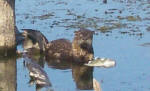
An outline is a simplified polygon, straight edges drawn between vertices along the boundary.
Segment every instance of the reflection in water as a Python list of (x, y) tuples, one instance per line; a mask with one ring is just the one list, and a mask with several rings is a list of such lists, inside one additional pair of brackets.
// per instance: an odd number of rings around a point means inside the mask
[[(83, 63), (87, 62), (92, 59), (93, 59), (93, 55), (94, 53), (92, 44), (93, 36), (94, 32), (86, 29), (80, 29), (79, 31), (75, 31), (75, 35), (74, 39), (72, 43), (69, 41), (65, 39), (61, 39), (52, 41), (47, 45), (46, 60), (47, 62), (49, 67), (51, 67), (61, 69), (68, 69), (72, 68), (72, 74), (75, 81), (78, 89), (89, 90), (93, 89), (93, 68), (91, 67), (83, 66)], [(28, 54), (24, 55), (25, 63), (26, 61), (26, 66), (28, 69), (30, 73), (28, 74), (30, 75), (32, 79), (31, 78), (30, 84), (35, 78), (36, 85), (49, 86), (51, 86), (48, 77), (46, 73), (37, 63), (33, 62), (34, 58), (33, 60), (32, 56), (36, 50), (31, 50), (34, 49), (32, 46), (26, 49), (24, 47), (24, 49), (28, 51)], [(26, 46), (29, 45), (33, 45), (32, 44), (33, 41), (30, 41), (31, 43), (24, 42), (24, 45), (27, 44)], [(32, 32), (36, 34), (35, 30), (34, 32), (32, 30)], [(37, 38), (36, 38), (37, 40), (39, 39)], [(40, 43), (39, 41), (38, 43)]]
[(94, 78), (93, 81), (93, 85), (94, 91), (102, 91), (101, 87), (99, 82)]
[(51, 84), (48, 77), (46, 72), (45, 72), (41, 66), (45, 67), (44, 66), (43, 62), (41, 65), (41, 61), (45, 61), (41, 59), (41, 58), (40, 56), (39, 61), (37, 60), (32, 60), (35, 58), (28, 57), (25, 53), (24, 55), (24, 59), (26, 66), (27, 67), (29, 71), (29, 75), (31, 79), (30, 79), (29, 83), (31, 86), (34, 82), (36, 85), (36, 91), (40, 91), (40, 89), (44, 88), (44, 87), (50, 90)]
[(16, 82), (16, 59), (14, 58), (8, 58), (6, 59), (0, 59), (0, 91), (16, 91), (16, 85), (17, 87)]
[[(87, 29), (81, 29), (77, 31), (75, 31), (75, 36), (73, 42), (71, 42), (65, 39), (61, 39), (55, 40), (52, 41), (47, 44), (47, 41), (45, 44), (46, 45), (45, 47), (47, 51), (45, 52), (46, 56), (46, 60), (48, 64), (49, 67), (51, 67), (59, 69), (68, 69), (72, 68), (72, 75), (76, 83), (77, 88), (80, 89), (85, 90), (89, 90), (93, 89), (93, 68), (91, 67), (84, 66), (83, 63), (88, 62), (88, 61), (93, 59), (94, 53), (92, 44), (94, 32)], [(36, 45), (36, 42), (38, 45), (42, 45), (44, 46), (44, 43), (38, 42), (39, 41), (39, 36), (43, 36), (40, 38), (44, 38), (46, 39), (44, 35), (38, 31), (38, 32), (34, 30), (30, 30), (24, 35), (28, 35), (27, 36), (24, 42), (24, 49), (27, 50), (28, 53), (24, 55), (26, 66), (28, 68), (30, 77), (31, 77), (30, 83), (32, 83), (35, 79), (36, 86), (51, 86), (46, 72), (42, 69), (43, 68), (32, 60), (36, 60), (33, 58), (32, 59), (32, 55), (34, 55), (36, 51), (36, 47), (32, 45)], [(40, 50), (46, 51), (42, 49), (39, 46)], [(37, 54), (40, 54), (40, 52), (37, 52)]]
[[(148, 48), (138, 47), (139, 43), (148, 42), (150, 37), (147, 29), (150, 25), (150, 16), (149, 18), (150, 13), (149, 9), (150, 5), (150, 0), (106, 0), (108, 1), (106, 5), (100, 3), (105, 0), (68, 0), (52, 0), (31, 0), (29, 3), (29, 0), (16, 0), (16, 22), (19, 28), (32, 28), (40, 30), (50, 40), (64, 37), (72, 40), (72, 34), (73, 30), (81, 26), (95, 30), (95, 29), (105, 33), (97, 33), (100, 35), (95, 36), (94, 41), (94, 47), (95, 55), (104, 57), (108, 56), (111, 58), (116, 58), (118, 61), (118, 67), (112, 69), (106, 70), (102, 69), (94, 72), (96, 77), (100, 79), (99, 74), (100, 72), (105, 80), (110, 78), (109, 73), (112, 79), (110, 82), (105, 82), (103, 85), (106, 91), (117, 91), (121, 89), (117, 87), (122, 87), (123, 91), (128, 91), (130, 87), (131, 90), (136, 89), (140, 91), (147, 91), (149, 88), (149, 80), (142, 80), (148, 77), (149, 59), (150, 59), (149, 54), (150, 52)], [(44, 19), (37, 18), (36, 16), (42, 16), (50, 13), (54, 15)], [(136, 1), (136, 3), (128, 3), (129, 1), (133, 2)], [(128, 74), (124, 74), (124, 72), (128, 72)], [(113, 87), (108, 85), (108, 84), (113, 85)], [(126, 62), (128, 67), (125, 66)], [(137, 16), (140, 16), (139, 20)], [(70, 30), (64, 30), (68, 28)], [(108, 34), (107, 31), (111, 31)], [(116, 74), (112, 74), (113, 71)], [(53, 8), (48, 8), (50, 6)], [(120, 78), (124, 77), (124, 79)], [(115, 80), (118, 78), (119, 80)], [(122, 51), (121, 53), (120, 48)], [(59, 73), (60, 71), (56, 72)]]
[(144, 43), (139, 46), (147, 47), (150, 47), (150, 43)]
[[(72, 76), (76, 84), (77, 89), (84, 90), (90, 90), (94, 89), (94, 91), (101, 91), (100, 85), (93, 77), (93, 67), (84, 66), (83, 63), (79, 63), (70, 61), (70, 63), (67, 61), (58, 60), (54, 59), (50, 59), (52, 60), (46, 60), (47, 63), (50, 68), (60, 69), (63, 70), (68, 69), (72, 69)], [(41, 91), (42, 88), (47, 88), (47, 86), (50, 91), (54, 91), (51, 88), (51, 84), (48, 77), (47, 73), (43, 70), (42, 66), (44, 67), (44, 57), (37, 57), (33, 56), (29, 55), (31, 56), (24, 55), (25, 65), (28, 68), (29, 72), (30, 79), (29, 84), (32, 85), (35, 83), (36, 85), (36, 91)], [(42, 61), (43, 63), (41, 63)]]
[(72, 61), (70, 60), (65, 61), (67, 60), (61, 60), (52, 58), (46, 57), (46, 61), (49, 67), (52, 68), (64, 70), (66, 69), (70, 69), (71, 67)]
[(76, 83), (77, 88), (83, 90), (89, 90), (93, 89), (93, 67), (89, 67), (81, 65), (75, 64), (76, 65), (72, 65), (72, 75), (74, 79), (74, 80)]
[(49, 59), (49, 60), (47, 59), (46, 61), (49, 67), (50, 67), (63, 70), (66, 69), (72, 69), (72, 77), (73, 77), (76, 84), (76, 87), (81, 90), (89, 90), (93, 89), (93, 67), (84, 66), (83, 63), (79, 63), (71, 61), (72, 60), (68, 61), (60, 60), (56, 59), (58, 60), (54, 59)]
[(103, 3), (107, 3), (107, 0), (103, 0)]

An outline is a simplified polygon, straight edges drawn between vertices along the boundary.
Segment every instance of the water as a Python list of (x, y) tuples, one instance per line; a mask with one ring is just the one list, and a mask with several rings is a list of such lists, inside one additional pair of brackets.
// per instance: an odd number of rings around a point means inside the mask
[[(83, 83), (90, 86), (91, 78), (95, 78), (101, 85), (102, 91), (150, 91), (149, 81), (150, 83), (150, 75), (149, 71), (150, 67), (150, 31), (150, 17), (150, 0), (108, 0), (107, 4), (105, 4), (100, 0), (37, 0), (16, 0), (16, 25), (20, 31), (24, 28), (28, 29), (28, 28), (40, 30), (46, 37), (49, 41), (54, 40), (60, 38), (64, 38), (68, 39), (72, 41), (74, 34), (73, 32), (81, 27), (90, 29), (97, 32), (93, 39), (94, 55), (96, 57), (102, 57), (114, 59), (116, 62), (116, 66), (112, 68), (98, 68), (98, 67), (91, 69), (86, 68), (78, 66), (73, 66), (71, 70), (66, 63), (62, 67), (53, 65), (56, 63), (49, 63), (49, 64), (44, 61), (37, 61), (43, 66), (43, 70), (46, 72), (52, 86), (50, 87), (55, 91), (80, 91), (80, 87), (78, 85)], [(29, 82), (30, 80), (29, 71), (24, 64), (24, 59), (20, 58), (16, 60), (12, 58), (6, 61), (6, 62), (2, 60), (0, 63), (1, 70), (0, 74), (2, 74), (0, 77), (1, 82), (5, 82), (6, 86), (2, 86), (6, 89), (12, 89), (6, 91), (10, 91), (13, 89), (19, 91), (36, 91), (36, 84), (30, 85)], [(89, 79), (87, 83), (80, 79), (79, 82), (76, 81), (77, 77), (75, 77), (77, 72), (76, 70), (81, 70), (88, 69), (90, 72), (85, 75), (89, 75)], [(22, 46), (18, 46), (18, 50), (22, 50)], [(9, 82), (5, 81), (4, 76)], [(10, 67), (6, 66), (10, 64), (12, 65)], [(42, 88), (43, 91), (48, 88)], [(9, 70), (5, 70), (7, 67)], [(6, 77), (10, 75), (12, 77)]]

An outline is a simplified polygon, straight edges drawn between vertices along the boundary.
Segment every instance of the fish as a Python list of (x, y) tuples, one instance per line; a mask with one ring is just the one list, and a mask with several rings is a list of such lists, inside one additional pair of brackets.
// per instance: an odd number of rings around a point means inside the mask
[(102, 67), (106, 68), (113, 67), (117, 64), (116, 63), (114, 60), (107, 58), (94, 58), (93, 60), (89, 61), (89, 62), (84, 64), (84, 65), (94, 67)]

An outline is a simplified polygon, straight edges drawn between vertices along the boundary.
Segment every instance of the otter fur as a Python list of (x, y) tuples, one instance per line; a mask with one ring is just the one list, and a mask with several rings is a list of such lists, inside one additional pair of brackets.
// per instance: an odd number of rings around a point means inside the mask
[(34, 48), (38, 49), (42, 52), (43, 52), (47, 49), (45, 49), (47, 45), (48, 41), (46, 37), (39, 31), (38, 30), (26, 29), (22, 29), (24, 32), (21, 34), (25, 37), (24, 44), (24, 48), (26, 49), (30, 48)]
[(32, 40), (37, 42), (34, 44), (38, 43), (40, 50), (44, 51), (46, 55), (46, 56), (48, 59), (52, 59), (53, 57), (53, 59), (68, 60), (73, 60), (81, 62), (87, 62), (93, 59), (94, 53), (92, 44), (93, 38), (93, 36), (94, 32), (87, 29), (81, 29), (77, 31), (74, 32), (75, 35), (73, 40), (71, 43), (69, 40), (65, 39), (59, 39), (48, 42), (46, 38), (43, 34), (38, 31), (38, 32), (34, 30), (30, 30), (24, 29), (23, 28), (25, 36), (29, 36), (27, 37), (31, 39)]

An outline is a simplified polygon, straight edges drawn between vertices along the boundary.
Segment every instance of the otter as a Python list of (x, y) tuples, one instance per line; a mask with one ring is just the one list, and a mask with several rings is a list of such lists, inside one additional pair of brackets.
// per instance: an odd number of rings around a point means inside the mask
[(75, 31), (75, 35), (74, 39), (72, 43), (72, 51), (73, 55), (75, 58), (79, 58), (79, 59), (88, 61), (93, 59), (94, 55), (93, 47), (92, 43), (93, 41), (93, 37), (94, 31), (91, 31), (87, 29), (80, 29), (79, 31)]
[(18, 26), (15, 26), (15, 31), (16, 41), (16, 45), (17, 45), (21, 44), (24, 40), (24, 36), (23, 38), (21, 31), (20, 33), (17, 27)]
[(37, 30), (27, 29), (22, 29), (23, 31), (22, 35), (25, 37), (23, 45), (25, 49), (35, 48), (36, 49), (42, 51), (40, 52), (44, 52), (46, 49), (45, 50), (47, 43), (48, 45), (48, 40), (47, 39), (41, 32)]
[[(52, 59), (69, 60), (74, 60), (78, 62), (87, 62), (93, 59), (94, 55), (93, 47), (92, 44), (94, 31), (91, 31), (87, 29), (81, 29), (77, 31), (74, 32), (75, 36), (72, 42), (68, 41), (70, 40), (64, 39), (59, 39), (48, 42), (46, 38), (43, 34), (38, 31), (34, 30), (22, 29), (24, 30), (23, 35), (28, 37), (28, 38), (32, 40), (32, 42), (35, 42), (33, 47), (36, 47), (40, 49), (40, 50), (45, 52), (47, 60), (48, 59)], [(36, 44), (37, 43), (39, 47), (35, 46)]]
[(75, 36), (73, 42), (70, 42), (70, 41), (66, 39), (62, 39), (54, 40), (48, 43), (47, 46), (47, 51), (46, 49), (48, 57), (55, 57), (55, 58), (67, 60), (70, 59), (81, 62), (85, 62), (85, 61), (87, 62), (93, 59), (94, 55), (93, 47), (92, 44), (93, 38), (93, 34), (94, 32), (87, 29), (81, 29), (79, 30), (74, 32), (75, 34)]
[(59, 60), (57, 59), (62, 60), (73, 60), (71, 59), (72, 57), (72, 46), (70, 41), (66, 39), (56, 39), (58, 40), (54, 40), (50, 42), (47, 44), (46, 57), (47, 59), (51, 59), (56, 60), (54, 59)]

